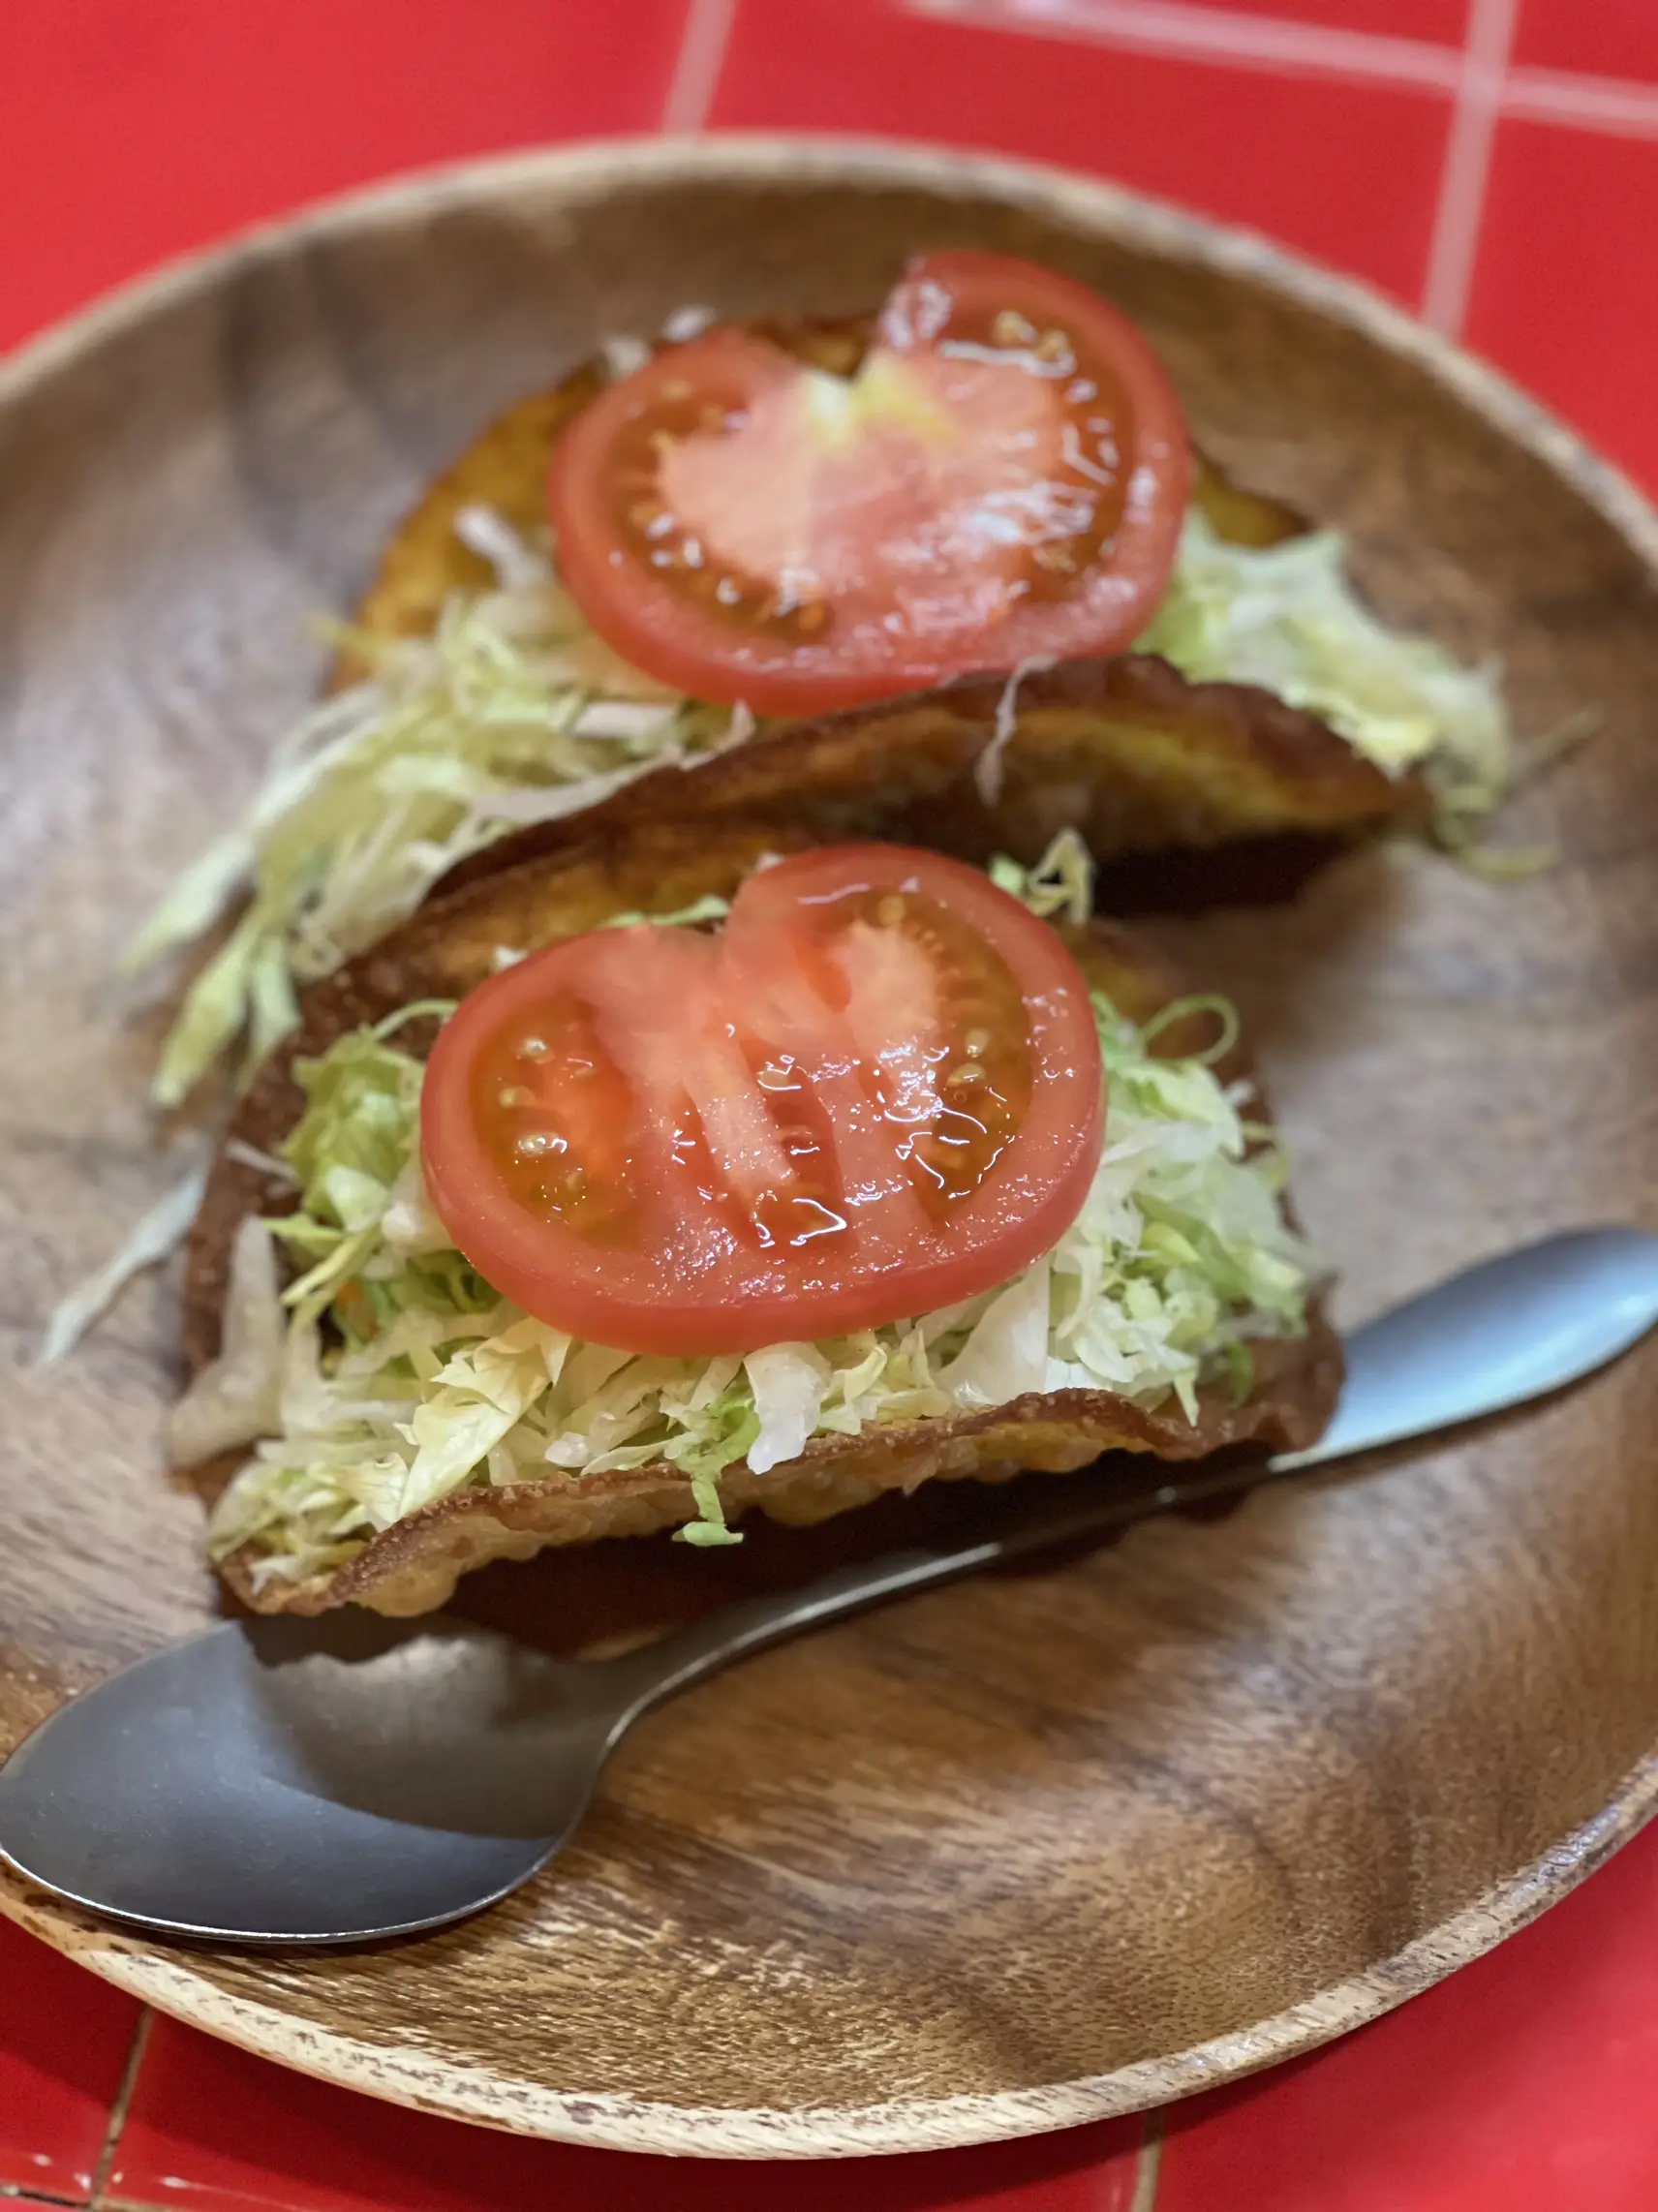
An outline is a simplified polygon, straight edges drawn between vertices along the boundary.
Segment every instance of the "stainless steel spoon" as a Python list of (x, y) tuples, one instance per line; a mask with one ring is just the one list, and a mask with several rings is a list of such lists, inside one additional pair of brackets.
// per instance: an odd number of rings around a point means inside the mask
[(358, 1613), (225, 1624), (132, 1666), (72, 1702), (33, 1734), (0, 1771), (0, 1855), (16, 1872), (84, 1908), (165, 1935), (238, 1944), (349, 1944), (437, 1927), (497, 1901), (541, 1867), (576, 1830), (607, 1755), (639, 1713), (740, 1657), (871, 1605), (1173, 1506), (1504, 1411), (1583, 1376), (1628, 1348), (1658, 1321), (1658, 1238), (1615, 1227), (1557, 1236), (1470, 1270), (1367, 1324), (1347, 1340), (1348, 1378), (1334, 1425), (1315, 1448), (1270, 1461), (1170, 1470), (1096, 1487), (1083, 1478), (998, 1499), (969, 1531), (843, 1569), (804, 1588), (736, 1603), (627, 1656), (588, 1661), (554, 1660), (489, 1628), (441, 1615), (411, 1625)]

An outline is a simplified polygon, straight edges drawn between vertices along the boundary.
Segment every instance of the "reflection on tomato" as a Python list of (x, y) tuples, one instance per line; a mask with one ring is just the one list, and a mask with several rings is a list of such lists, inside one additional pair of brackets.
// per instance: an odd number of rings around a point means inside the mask
[(965, 672), (1119, 650), (1143, 630), (1169, 578), (1187, 495), (1191, 462), (1180, 408), (1163, 370), (1139, 331), (1095, 292), (1048, 269), (999, 255), (950, 250), (919, 258), (886, 302), (875, 342), (851, 379), (804, 365), (759, 335), (726, 326), (661, 353), (585, 408), (555, 447), (548, 492), (562, 575), (596, 630), (640, 669), (696, 697), (745, 701), (761, 714), (807, 714), (893, 695)]
[(744, 883), (721, 936), (652, 924), (592, 933), (528, 957), (472, 992), (442, 1030), (427, 1070), (422, 1108), (423, 1161), (433, 1203), (459, 1249), (502, 1294), (572, 1336), (630, 1352), (703, 1356), (847, 1333), (947, 1306), (998, 1284), (1053, 1246), (1079, 1212), (1099, 1155), (1104, 1109), (1101, 1064), (1087, 985), (1056, 932), (970, 867), (897, 846), (838, 846), (806, 853), (762, 870)]

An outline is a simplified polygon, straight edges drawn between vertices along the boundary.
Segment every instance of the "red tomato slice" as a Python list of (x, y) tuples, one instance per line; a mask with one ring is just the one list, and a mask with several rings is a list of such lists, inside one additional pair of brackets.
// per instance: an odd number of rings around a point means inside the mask
[(652, 924), (588, 934), (527, 958), (474, 990), (441, 1031), (424, 1079), (421, 1144), (432, 1201), (460, 1250), (507, 1298), (572, 1336), (629, 1352), (703, 1356), (842, 1334), (947, 1307), (1009, 1278), (1056, 1244), (1079, 1212), (1100, 1153), (1104, 1107), (1101, 1062), (1087, 985), (1058, 935), (974, 870), (936, 855), (894, 846), (838, 846), (803, 854), (762, 871), (744, 883), (721, 937)]
[(726, 326), (663, 353), (590, 403), (555, 446), (548, 498), (563, 577), (595, 630), (637, 667), (692, 696), (747, 703), (764, 715), (802, 715), (894, 695), (966, 672), (1120, 650), (1143, 629), (1167, 584), (1188, 492), (1189, 453), (1180, 407), (1161, 366), (1136, 328), (1095, 292), (1052, 271), (1009, 257), (954, 250), (917, 259), (885, 304), (877, 340), (850, 380), (807, 367), (762, 338)]

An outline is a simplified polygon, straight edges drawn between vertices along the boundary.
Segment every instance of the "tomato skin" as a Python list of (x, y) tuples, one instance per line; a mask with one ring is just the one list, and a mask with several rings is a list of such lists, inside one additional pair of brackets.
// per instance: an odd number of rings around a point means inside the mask
[[(1168, 583), (1189, 488), (1190, 456), (1179, 402), (1156, 357), (1132, 324), (1087, 286), (1013, 258), (964, 250), (921, 256), (889, 297), (866, 373), (877, 367), (901, 387), (888, 408), (834, 407), (820, 445), (812, 428), (837, 383), (820, 375), (810, 392), (802, 367), (768, 340), (726, 326), (666, 351), (592, 401), (556, 445), (547, 493), (562, 575), (596, 630), (637, 667), (694, 697), (746, 703), (761, 715), (811, 715), (927, 688), (966, 672), (1120, 651), (1143, 630)], [(792, 585), (768, 598), (758, 568), (725, 560), (688, 524), (658, 543), (638, 517), (678, 513), (660, 488), (675, 471), (706, 509), (788, 567), (783, 543), (797, 542), (829, 581), (814, 602), (795, 603)], [(1038, 491), (1052, 513), (1079, 501), (1095, 519), (1073, 542), (1074, 577), (1037, 566), (1056, 546), (997, 550), (987, 510), (1020, 513)], [(1069, 333), (1093, 381), (1067, 381), (1045, 439), (1029, 405), (1042, 365), (1029, 347), (978, 345), (971, 335), (1011, 318), (1049, 337)], [(1014, 460), (985, 461), (1009, 407), (1027, 412), (1006, 443), (1040, 445), (1044, 463), (1023, 478)], [(904, 599), (910, 579), (939, 578), (936, 601)], [(967, 554), (950, 515), (981, 525)], [(942, 466), (941, 507), (930, 510), (928, 486)], [(848, 561), (864, 546), (863, 592)], [(651, 458), (651, 432), (677, 448)], [(954, 421), (959, 451), (938, 460)], [(1092, 404), (1067, 395), (1109, 385)], [(1028, 374), (998, 363), (1030, 360)], [(793, 539), (778, 517), (794, 515)]]
[(750, 695), (754, 686), (765, 686), (764, 657), (716, 620), (691, 621), (679, 584), (626, 549), (615, 525), (612, 454), (621, 434), (655, 414), (664, 387), (685, 382), (709, 405), (742, 406), (759, 391), (788, 379), (793, 365), (779, 347), (723, 326), (667, 351), (601, 393), (584, 409), (558, 442), (547, 488), (560, 577), (601, 637), (635, 666), (689, 695), (717, 699), (748, 697), (757, 711), (770, 712)]
[[(426, 1071), (421, 1118), (424, 1168), (433, 1204), (459, 1248), (495, 1288), (536, 1316), (586, 1340), (631, 1352), (700, 1357), (843, 1335), (951, 1306), (1014, 1275), (1057, 1243), (1084, 1202), (1103, 1141), (1104, 1085), (1088, 987), (1056, 933), (973, 870), (929, 853), (873, 846), (821, 848), (759, 872), (740, 891), (722, 939), (652, 924), (572, 938), (516, 964), (474, 990), (441, 1031)], [(578, 1062), (606, 1089), (590, 1125), (607, 1129), (599, 1233), (589, 1236), (525, 1195), (526, 1176), (494, 1104), (561, 1063), (546, 1043), (550, 1020), (584, 1023)], [(963, 1053), (951, 991), (967, 1007), (991, 1006), (977, 1052), (1010, 1100), (1001, 1135), (987, 1135), (954, 1196), (912, 1149), (937, 1148), (947, 1122), (990, 1129), (989, 1086), (968, 1089), (979, 1121), (939, 1100), (916, 1111), (934, 1065)], [(781, 1131), (801, 1196), (752, 1200), (775, 1183)], [(907, 1010), (938, 977), (932, 1029)], [(894, 900), (906, 913), (889, 932), (877, 920)], [(534, 1029), (537, 1061), (508, 1050)], [(932, 1054), (907, 1052), (906, 1035), (919, 1027)]]

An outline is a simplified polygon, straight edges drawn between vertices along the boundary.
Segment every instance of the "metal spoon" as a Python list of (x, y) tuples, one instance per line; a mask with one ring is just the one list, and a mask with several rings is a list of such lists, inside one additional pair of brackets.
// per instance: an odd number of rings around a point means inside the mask
[(1316, 1447), (1259, 1464), (1153, 1470), (1097, 1487), (1081, 1478), (998, 1501), (972, 1530), (838, 1571), (805, 1588), (739, 1602), (622, 1658), (554, 1660), (493, 1630), (441, 1615), (413, 1625), (358, 1613), (225, 1624), (126, 1669), (58, 1711), (0, 1768), (0, 1859), (73, 1903), (161, 1934), (240, 1944), (350, 1944), (437, 1927), (496, 1902), (541, 1867), (575, 1832), (607, 1755), (639, 1713), (738, 1658), (881, 1601), (1151, 1513), (1508, 1409), (1582, 1377), (1633, 1344), (1658, 1321), (1658, 1238), (1622, 1228), (1560, 1235), (1472, 1269), (1367, 1324), (1347, 1340), (1348, 1378), (1335, 1423)]

